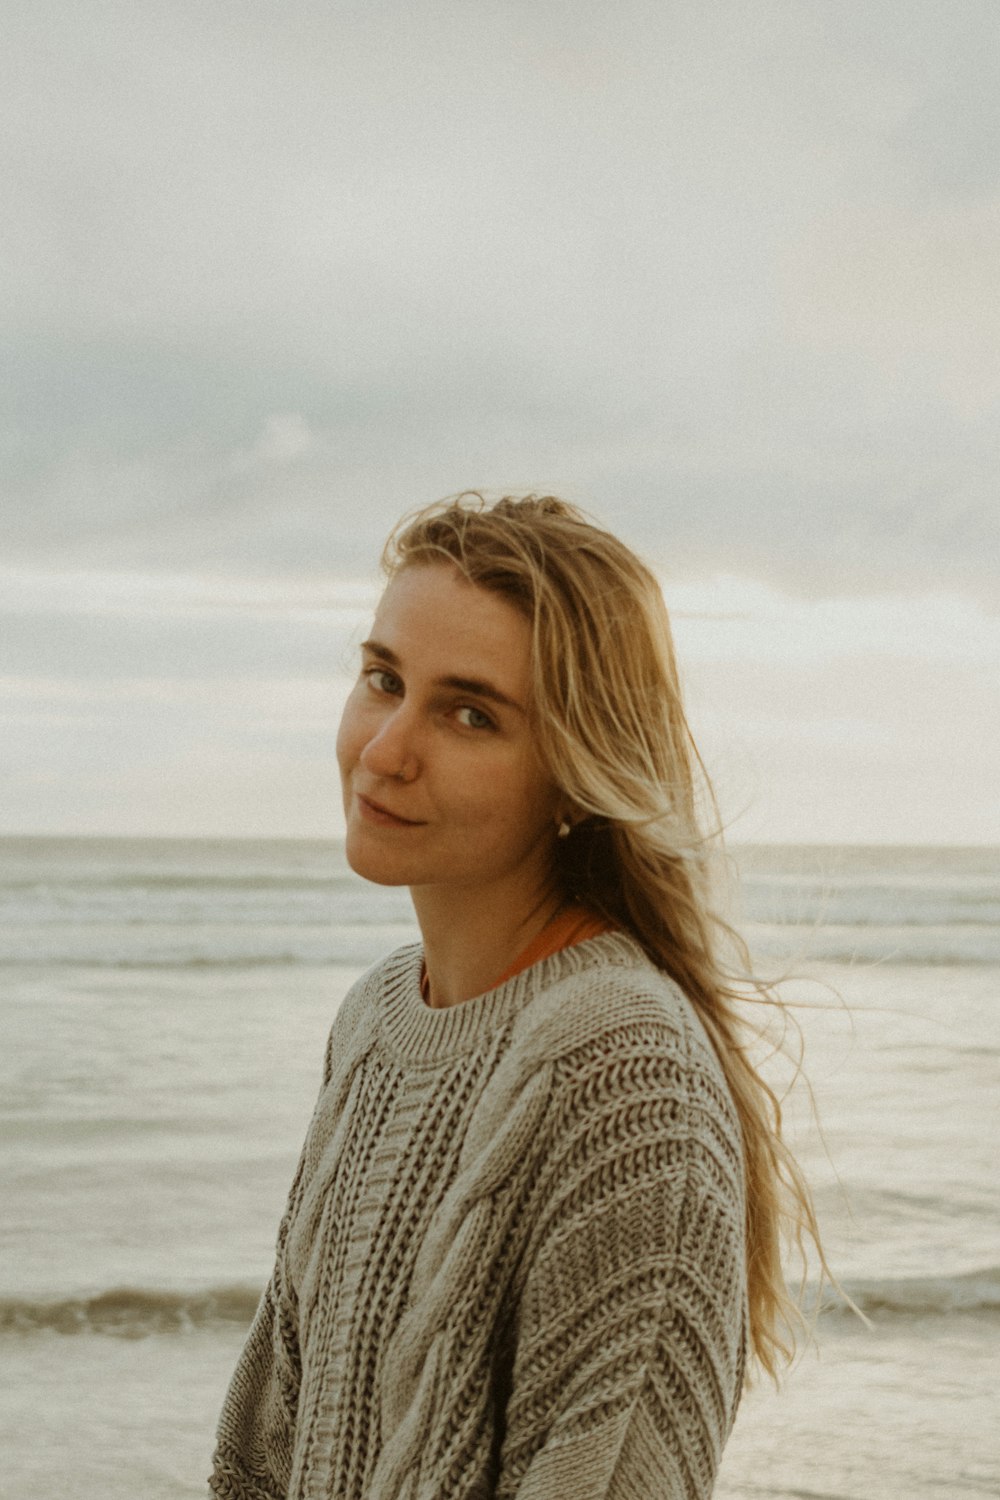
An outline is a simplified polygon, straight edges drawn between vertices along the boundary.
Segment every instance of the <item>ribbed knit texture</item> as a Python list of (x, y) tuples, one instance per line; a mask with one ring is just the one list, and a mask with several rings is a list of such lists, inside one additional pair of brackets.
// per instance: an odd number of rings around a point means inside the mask
[(419, 946), (393, 955), (352, 987), (331, 1030), (323, 1086), (279, 1231), (275, 1270), (260, 1305), (221, 1413), (211, 1489), (229, 1500), (638, 1500), (708, 1497), (741, 1390), (746, 1334), (743, 1185), (738, 1122), (720, 1067), (690, 1004), (625, 934), (614, 932), (563, 950), (476, 999), (439, 1011), (421, 1002)]

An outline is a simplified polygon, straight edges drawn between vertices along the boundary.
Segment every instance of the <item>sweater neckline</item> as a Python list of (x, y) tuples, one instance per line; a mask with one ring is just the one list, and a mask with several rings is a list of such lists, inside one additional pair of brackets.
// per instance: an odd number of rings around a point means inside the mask
[(394, 952), (379, 968), (380, 985), (377, 1000), (384, 1038), (394, 1055), (411, 1062), (436, 1062), (466, 1053), (521, 1012), (541, 990), (569, 975), (580, 974), (602, 961), (629, 967), (648, 962), (639, 944), (629, 934), (615, 928), (543, 958), (487, 992), (446, 1008), (427, 1007), (419, 990), (424, 948), (418, 943)]

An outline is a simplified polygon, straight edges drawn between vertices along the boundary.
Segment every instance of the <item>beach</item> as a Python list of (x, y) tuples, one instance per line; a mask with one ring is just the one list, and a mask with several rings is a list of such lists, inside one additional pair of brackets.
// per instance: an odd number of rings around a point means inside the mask
[[(346, 989), (370, 963), (416, 935), (406, 892), (367, 887), (351, 875), (335, 842), (0, 839), (0, 967), (3, 977), (3, 1246), (0, 1288), (2, 1495), (31, 1500), (69, 1492), (86, 1500), (204, 1495), (216, 1418), (243, 1336), (270, 1267), (278, 1219), (317, 1091), (325, 1036)], [(1000, 1311), (996, 1104), (1000, 1054), (1000, 850), (769, 847), (738, 849), (744, 926), (756, 954), (775, 967), (789, 961), (818, 1123), (801, 1085), (787, 1104), (790, 1135), (812, 1182), (831, 1267), (869, 1322), (867, 1326), (828, 1291), (813, 1337), (777, 1394), (762, 1385), (745, 1396), (716, 1491), (721, 1500), (775, 1497), (852, 1500), (996, 1496), (1000, 1489), (994, 1410)]]

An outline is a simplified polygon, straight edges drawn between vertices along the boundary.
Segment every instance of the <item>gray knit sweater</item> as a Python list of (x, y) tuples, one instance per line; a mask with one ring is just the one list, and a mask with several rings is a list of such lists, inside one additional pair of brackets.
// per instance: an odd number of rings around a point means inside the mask
[(429, 1009), (420, 996), (421, 948), (396, 952), (351, 988), (332, 1027), (321, 1091), (279, 1231), (276, 1264), (230, 1386), (220, 1420), (211, 1489), (231, 1500), (662, 1500), (709, 1495), (741, 1389), (746, 1333), (743, 1183), (738, 1122), (719, 1065), (691, 1006), (627, 935), (612, 932), (543, 960), (485, 995), (446, 1009)]

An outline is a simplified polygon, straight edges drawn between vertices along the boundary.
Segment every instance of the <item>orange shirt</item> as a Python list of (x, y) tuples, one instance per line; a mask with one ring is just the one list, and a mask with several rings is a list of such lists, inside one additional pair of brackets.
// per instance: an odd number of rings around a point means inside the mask
[[(576, 944), (615, 929), (615, 924), (580, 906), (573, 906), (558, 912), (527, 946), (517, 956), (490, 988), (496, 988), (519, 973), (545, 958)], [(429, 998), (429, 983), (426, 969), (422, 969), (420, 990), (426, 1004)]]

